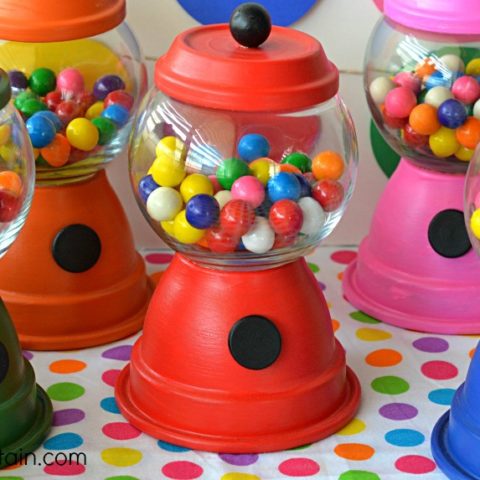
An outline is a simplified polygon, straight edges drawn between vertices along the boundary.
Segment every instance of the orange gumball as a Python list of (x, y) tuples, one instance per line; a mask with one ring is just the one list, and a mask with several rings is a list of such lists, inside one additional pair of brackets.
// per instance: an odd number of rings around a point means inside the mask
[(62, 167), (68, 162), (70, 155), (71, 150), (71, 146), (69, 142), (65, 136), (61, 134), (56, 134), (55, 138), (49, 145), (45, 147), (40, 150), (41, 155), (46, 162), (52, 167)]
[(415, 69), (415, 74), (422, 79), (429, 76), (433, 74), (435, 70), (435, 65), (433, 59), (429, 58), (426, 58), (418, 64), (417, 65)]
[(456, 129), (456, 137), (458, 142), (464, 147), (468, 149), (475, 149), (477, 145), (480, 141), (480, 120), (472, 116), (467, 119), (465, 123)]
[(338, 180), (343, 174), (345, 166), (342, 156), (333, 151), (324, 151), (315, 156), (312, 162), (312, 170), (314, 177), (318, 180)]
[(280, 164), (279, 167), (279, 171), (284, 172), (298, 174), (302, 174), (301, 170), (294, 165), (285, 163), (286, 164)]
[(0, 189), (8, 191), (15, 196), (19, 196), (21, 194), (23, 185), (20, 176), (16, 173), (12, 171), (0, 171)]
[(437, 110), (434, 106), (423, 103), (414, 107), (409, 116), (409, 124), (415, 132), (421, 135), (431, 135), (440, 129), (441, 125), (438, 119)]

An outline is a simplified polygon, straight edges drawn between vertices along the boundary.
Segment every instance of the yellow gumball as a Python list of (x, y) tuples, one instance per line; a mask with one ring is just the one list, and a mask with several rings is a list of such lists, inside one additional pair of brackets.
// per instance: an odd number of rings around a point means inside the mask
[(161, 222), (161, 226), (166, 233), (172, 237), (174, 237), (174, 220), (170, 220), (166, 221), (163, 221)]
[(179, 139), (173, 136), (166, 136), (159, 141), (156, 147), (156, 156), (159, 157), (163, 155), (171, 156), (175, 159), (184, 162), (186, 155), (186, 151), (185, 144)]
[(148, 173), (151, 174), (154, 180), (158, 185), (166, 187), (175, 187), (179, 185), (185, 177), (186, 173), (184, 163), (171, 157), (171, 156), (162, 154), (156, 158), (149, 170)]
[(476, 58), (472, 60), (466, 65), (466, 70), (465, 72), (467, 75), (476, 76), (480, 75), (480, 58)]
[(15, 146), (11, 143), (7, 143), (7, 144), (0, 146), (0, 155), (6, 162), (10, 163), (14, 162), (17, 158), (17, 150)]
[(459, 149), (461, 145), (457, 142), (455, 130), (444, 127), (441, 127), (440, 129), (429, 137), (429, 145), (434, 155), (441, 158), (445, 158), (455, 154)]
[(275, 164), (271, 159), (265, 158), (259, 158), (250, 163), (249, 167), (255, 177), (265, 186), (272, 175)]
[(472, 215), (470, 221), (470, 226), (473, 233), (476, 238), (480, 240), (480, 209), (476, 209)]
[(455, 156), (456, 158), (462, 161), (470, 161), (474, 153), (474, 149), (469, 149), (462, 146), (456, 151)]
[(203, 238), (205, 234), (205, 230), (198, 229), (189, 224), (186, 218), (186, 212), (187, 211), (183, 210), (179, 213), (178, 213), (174, 220), (174, 227), (173, 225), (174, 236), (178, 241), (184, 244), (193, 244), (199, 242)]
[(86, 151), (91, 151), (97, 146), (99, 139), (99, 132), (96, 126), (91, 121), (86, 118), (76, 118), (68, 124), (66, 131), (66, 135), (70, 145), (79, 150)]
[(85, 115), (87, 119), (91, 120), (100, 116), (104, 109), (104, 102), (102, 101), (98, 101), (89, 107)]
[(180, 187), (180, 192), (183, 198), (185, 203), (191, 198), (196, 195), (202, 194), (213, 195), (214, 191), (213, 184), (207, 176), (200, 174), (191, 174), (184, 179)]
[(4, 125), (0, 125), (0, 145), (4, 145), (9, 141), (11, 133), (11, 128), (9, 124), (2, 124)]

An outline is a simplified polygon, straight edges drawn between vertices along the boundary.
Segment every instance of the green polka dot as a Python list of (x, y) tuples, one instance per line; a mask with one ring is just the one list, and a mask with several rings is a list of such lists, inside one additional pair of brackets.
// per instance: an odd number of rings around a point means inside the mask
[(128, 476), (115, 476), (113, 477), (109, 477), (104, 480), (140, 480), (136, 477)]
[(357, 312), (352, 312), (350, 315), (351, 318), (362, 323), (371, 324), (376, 324), (381, 323), (380, 321), (360, 311), (355, 311)]
[(57, 401), (69, 401), (77, 399), (83, 396), (86, 390), (81, 386), (77, 384), (66, 382), (58, 383), (50, 386), (47, 391), (51, 399)]
[(382, 376), (384, 377), (379, 377), (373, 380), (371, 384), (372, 389), (379, 393), (392, 395), (404, 393), (409, 390), (410, 386), (405, 380), (399, 377), (393, 376)]
[(343, 473), (339, 476), (339, 480), (380, 480), (380, 477), (375, 473), (367, 471), (359, 470), (350, 470)]
[(317, 264), (312, 263), (308, 263), (308, 265), (310, 269), (313, 273), (317, 273), (321, 270), (320, 269)]
[(2, 476), (1, 478), (0, 476), (0, 480), (24, 480), (24, 478), (23, 477), (19, 477), (15, 476), (16, 477), (8, 476)]

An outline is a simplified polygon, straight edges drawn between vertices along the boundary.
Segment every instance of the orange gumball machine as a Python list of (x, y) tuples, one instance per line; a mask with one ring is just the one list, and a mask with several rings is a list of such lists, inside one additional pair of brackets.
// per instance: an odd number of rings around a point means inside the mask
[[(15, 105), (24, 118), (36, 156), (36, 187), (30, 215), (16, 243), (1, 261), (0, 276), (0, 295), (6, 303), (25, 348), (42, 350), (82, 348), (117, 340), (141, 329), (151, 289), (141, 257), (135, 250), (132, 235), (124, 211), (104, 172), (104, 166), (118, 155), (127, 141), (133, 113), (146, 88), (146, 75), (140, 50), (133, 34), (124, 22), (125, 0), (88, 0), (80, 2), (57, 2), (53, 0), (17, 2), (12, 0), (0, 0), (0, 66), (9, 72)], [(0, 155), (7, 156), (9, 151), (2, 147)]]

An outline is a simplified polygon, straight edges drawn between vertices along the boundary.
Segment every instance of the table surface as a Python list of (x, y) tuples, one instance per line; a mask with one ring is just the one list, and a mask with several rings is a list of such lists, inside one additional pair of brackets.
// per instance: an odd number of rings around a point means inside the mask
[[(445, 479), (432, 460), (429, 437), (435, 422), (448, 408), (455, 390), (465, 377), (472, 352), (479, 337), (433, 335), (406, 331), (377, 321), (359, 312), (342, 298), (341, 277), (346, 265), (356, 254), (354, 248), (320, 247), (306, 259), (322, 287), (331, 311), (336, 335), (347, 351), (348, 362), (358, 375), (363, 388), (362, 405), (355, 419), (336, 435), (317, 443), (297, 449), (270, 454), (226, 455), (193, 451), (163, 443), (143, 434), (128, 424), (119, 413), (113, 397), (113, 384), (119, 372), (128, 360), (132, 346), (138, 335), (106, 346), (74, 352), (26, 352), (36, 370), (38, 381), (52, 397), (55, 411), (54, 425), (49, 438), (37, 452), (38, 462), (46, 451), (59, 452), (85, 452), (88, 465), (24, 466), (0, 473), (0, 480), (54, 478), (137, 480), (173, 479), (242, 480), (306, 479), (317, 478), (348, 480), (408, 479), (420, 475), (426, 480)], [(145, 256), (150, 274), (164, 269), (172, 257), (169, 251), (146, 251)]]

